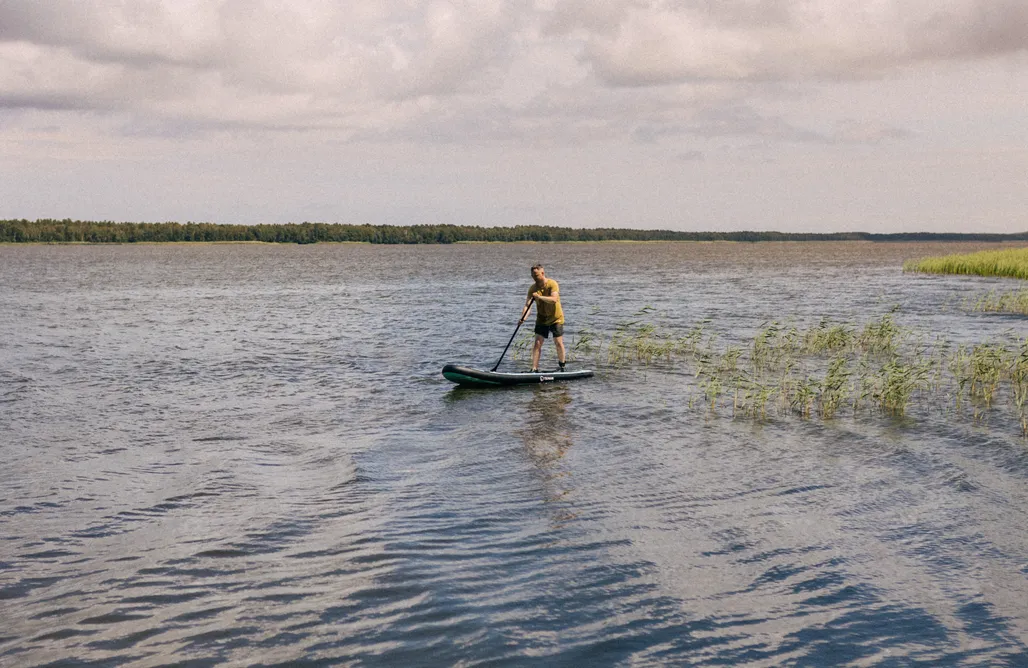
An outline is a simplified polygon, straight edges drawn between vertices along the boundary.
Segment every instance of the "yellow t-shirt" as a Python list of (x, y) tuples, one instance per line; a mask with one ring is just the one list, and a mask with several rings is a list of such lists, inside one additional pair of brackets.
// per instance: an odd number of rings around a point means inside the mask
[(558, 283), (552, 279), (545, 279), (543, 289), (538, 289), (534, 281), (528, 290), (528, 296), (530, 297), (535, 294), (540, 294), (548, 297), (556, 292), (558, 293), (557, 302), (551, 303), (535, 300), (535, 305), (537, 313), (536, 325), (545, 325), (564, 324), (564, 317), (559, 300), (559, 290)]

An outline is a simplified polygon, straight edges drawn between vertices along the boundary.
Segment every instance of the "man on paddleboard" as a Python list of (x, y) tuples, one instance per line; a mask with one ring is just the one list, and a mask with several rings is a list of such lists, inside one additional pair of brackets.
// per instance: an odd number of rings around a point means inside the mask
[(564, 371), (566, 358), (563, 340), (563, 330), (564, 318), (560, 302), (558, 284), (555, 280), (546, 278), (543, 265), (535, 265), (530, 269), (534, 283), (529, 287), (522, 322), (527, 318), (530, 305), (535, 301), (537, 316), (535, 328), (535, 339), (532, 354), (532, 373), (538, 372), (540, 356), (544, 340), (552, 333), (557, 352), (560, 371)]

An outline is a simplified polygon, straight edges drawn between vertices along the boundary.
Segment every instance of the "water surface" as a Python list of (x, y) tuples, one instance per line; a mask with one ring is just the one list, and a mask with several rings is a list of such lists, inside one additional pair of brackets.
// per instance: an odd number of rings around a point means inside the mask
[(1010, 283), (995, 279), (902, 275), (902, 259), (973, 248), (969, 246), (847, 242), (819, 244), (638, 243), (413, 247), (228, 245), (0, 246), (0, 651), (2, 665), (297, 665), (733, 665), (1028, 665), (1028, 447), (1008, 420), (967, 421), (941, 410), (898, 419), (872, 415), (823, 420), (781, 416), (762, 424), (689, 407), (694, 385), (683, 370), (637, 367), (603, 368), (588, 382), (482, 391), (456, 389), (438, 373), (447, 361), (492, 365), (513, 329), (535, 261), (560, 282), (570, 344), (580, 330), (608, 331), (646, 306), (663, 327), (686, 329), (702, 321), (725, 341), (743, 341), (768, 320), (862, 322), (893, 310), (901, 324), (958, 342), (1027, 334), (1023, 318), (967, 313), (960, 301)]

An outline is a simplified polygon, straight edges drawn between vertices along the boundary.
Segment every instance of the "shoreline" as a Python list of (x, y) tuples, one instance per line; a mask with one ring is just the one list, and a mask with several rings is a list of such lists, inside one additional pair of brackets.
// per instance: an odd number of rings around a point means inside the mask
[(146, 223), (42, 219), (35, 220), (0, 220), (0, 242), (23, 243), (254, 243), (362, 243), (392, 245), (445, 245), (464, 243), (719, 242), (759, 243), (763, 242), (858, 241), (881, 242), (964, 242), (989, 243), (1020, 242), (1028, 244), (1028, 231), (1009, 233), (963, 232), (904, 232), (876, 233), (859, 231), (787, 232), (772, 230), (700, 231), (601, 227), (591, 228), (575, 228), (543, 225), (519, 225), (511, 227), (442, 224), (428, 225), (363, 225), (340, 223), (304, 223), (241, 225), (225, 225), (214, 223)]
[(717, 239), (601, 239), (597, 240), (462, 240), (450, 242), (420, 242), (408, 243), (361, 241), (341, 241), (329, 240), (309, 242), (245, 240), (229, 240), (109, 241), (0, 241), (0, 247), (13, 246), (105, 246), (232, 245), (271, 245), (296, 246), (340, 245), (405, 246), (514, 245), (601, 244), (728, 244), (749, 245), (772, 244), (808, 244), (833, 243), (878, 245), (915, 244), (938, 244), (1017, 245), (1028, 249), (1028, 240), (932, 239), (761, 239), (755, 240)]

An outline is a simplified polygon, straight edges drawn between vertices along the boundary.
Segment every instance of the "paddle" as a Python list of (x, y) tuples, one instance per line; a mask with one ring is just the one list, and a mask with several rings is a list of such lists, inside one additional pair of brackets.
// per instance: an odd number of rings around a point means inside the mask
[(534, 296), (526, 306), (518, 323), (508, 343), (496, 364), (491, 370), (491, 371), (495, 372), (499, 366), (502, 360), (514, 339), (531, 306), (534, 301)]

